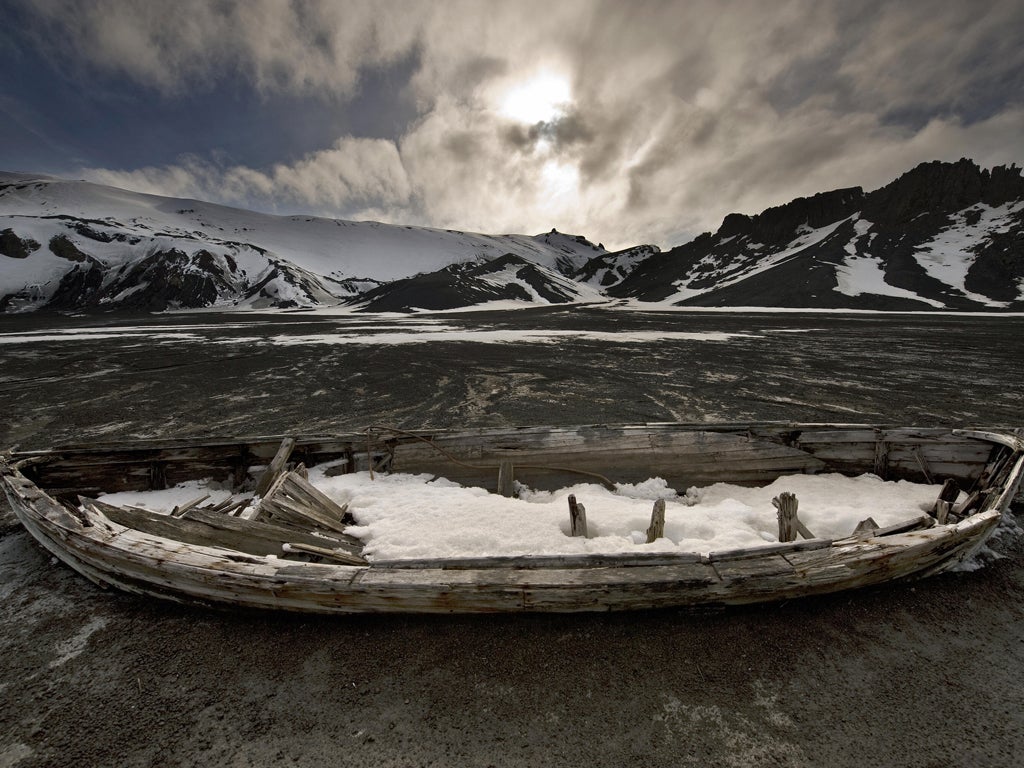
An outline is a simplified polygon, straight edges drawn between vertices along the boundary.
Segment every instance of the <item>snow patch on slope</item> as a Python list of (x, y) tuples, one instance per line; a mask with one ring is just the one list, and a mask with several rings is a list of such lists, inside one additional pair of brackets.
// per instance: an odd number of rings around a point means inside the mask
[[(953, 214), (953, 223), (938, 233), (932, 240), (922, 244), (916, 250), (915, 259), (931, 276), (951, 286), (968, 298), (986, 306), (1005, 308), (1009, 303), (994, 300), (984, 295), (969, 291), (965, 286), (967, 274), (976, 257), (976, 250), (990, 240), (993, 233), (1009, 231), (1013, 215), (1024, 209), (1024, 202), (1014, 202), (995, 207), (980, 203)], [(968, 218), (978, 217), (975, 222), (969, 223)], [(1024, 292), (1020, 292), (1018, 297), (1024, 297)]]
[[(884, 268), (879, 259), (871, 256), (861, 254), (869, 252), (874, 233), (869, 233), (872, 223), (859, 218), (854, 224), (855, 236), (843, 246), (847, 254), (844, 264), (836, 266), (837, 285), (835, 290), (845, 295), (853, 297), (865, 294), (906, 298), (921, 301), (937, 308), (946, 307), (942, 302), (922, 297), (914, 292), (888, 284), (885, 280)], [(865, 240), (863, 247), (857, 248)]]

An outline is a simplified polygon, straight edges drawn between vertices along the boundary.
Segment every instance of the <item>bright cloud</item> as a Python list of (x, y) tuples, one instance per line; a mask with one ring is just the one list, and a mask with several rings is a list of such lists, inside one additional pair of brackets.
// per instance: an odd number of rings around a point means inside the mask
[(548, 123), (561, 116), (571, 104), (571, 97), (569, 83), (564, 77), (545, 72), (518, 82), (505, 92), (499, 103), (499, 110), (501, 114), (513, 120), (532, 125), (538, 123)]

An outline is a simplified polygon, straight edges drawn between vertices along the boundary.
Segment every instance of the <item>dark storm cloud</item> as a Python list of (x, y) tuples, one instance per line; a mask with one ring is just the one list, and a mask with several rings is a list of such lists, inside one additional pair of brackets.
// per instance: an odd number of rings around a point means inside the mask
[[(615, 246), (650, 240), (666, 245), (716, 225), (731, 210), (753, 213), (796, 196), (842, 186), (878, 187), (919, 161), (970, 156), (985, 165), (1024, 160), (1024, 9), (1018, 0), (859, 2), (832, 0), (625, 2), (619, 0), (383, 2), (146, 0), (0, 0), (5, 17), (15, 18), (22, 61), (0, 51), (3, 67), (31, 80), (30, 57), (51, 74), (22, 89), (0, 80), (0, 108), (24, 116), (7, 132), (30, 157), (36, 131), (35, 156), (61, 155), (60, 146), (76, 147), (43, 170), (81, 172), (104, 181), (156, 191), (249, 204), (487, 231), (578, 231)], [(541, 119), (517, 117), (502, 106), (507, 94), (541, 78), (564, 81), (569, 100)], [(82, 129), (53, 133), (61, 109), (69, 110)]]

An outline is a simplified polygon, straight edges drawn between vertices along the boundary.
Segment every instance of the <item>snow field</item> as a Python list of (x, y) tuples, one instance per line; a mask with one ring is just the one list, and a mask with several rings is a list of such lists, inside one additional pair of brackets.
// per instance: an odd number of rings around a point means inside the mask
[[(850, 535), (859, 521), (871, 516), (881, 527), (917, 517), (934, 503), (938, 487), (902, 481), (888, 482), (870, 474), (852, 478), (836, 474), (783, 476), (767, 486), (752, 488), (720, 483), (702, 488), (689, 488), (681, 495), (659, 477), (634, 485), (619, 485), (614, 492), (596, 484), (579, 484), (552, 492), (534, 491), (517, 483), (518, 498), (507, 498), (429, 475), (357, 473), (326, 478), (324, 465), (310, 471), (310, 480), (339, 503), (346, 504), (357, 522), (346, 531), (364, 542), (364, 554), (371, 560), (640, 552), (708, 552), (762, 545), (777, 542), (777, 518), (771, 499), (786, 490), (798, 496), (800, 518), (817, 537), (838, 539)], [(193, 481), (163, 491), (115, 493), (100, 497), (108, 503), (137, 506), (165, 513), (208, 492), (212, 496), (203, 504), (220, 502), (230, 494), (218, 484)], [(569, 537), (568, 495), (573, 494), (586, 507), (589, 539)], [(654, 500), (666, 499), (665, 537), (650, 544), (644, 542)]]

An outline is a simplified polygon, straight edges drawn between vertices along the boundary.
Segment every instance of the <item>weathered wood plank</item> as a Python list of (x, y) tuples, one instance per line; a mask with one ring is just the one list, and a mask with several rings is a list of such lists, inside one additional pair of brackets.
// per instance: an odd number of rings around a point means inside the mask
[(373, 561), (374, 567), (408, 569), (475, 569), (479, 570), (509, 568), (516, 569), (549, 568), (571, 569), (607, 567), (623, 568), (644, 566), (673, 565), (702, 562), (701, 554), (693, 553), (624, 552), (620, 553), (560, 555), (530, 555), (481, 557), (475, 558), (413, 559)]
[(826, 548), (832, 545), (832, 540), (821, 538), (810, 538), (802, 541), (798, 540), (783, 543), (759, 545), (754, 547), (714, 551), (710, 552), (705, 559), (713, 563), (733, 560), (744, 559), (791, 552), (808, 551)]
[(271, 499), (264, 500), (261, 507), (263, 514), (262, 519), (271, 520), (290, 527), (295, 527), (300, 530), (310, 530), (316, 528), (338, 533), (344, 533), (345, 525), (322, 513), (318, 510), (308, 506), (298, 500), (278, 495)]
[(207, 499), (210, 498), (210, 494), (206, 494), (193, 499), (180, 506), (176, 506), (171, 512), (171, 517), (180, 517), (182, 516), (191, 509)]
[(739, 558), (716, 561), (712, 564), (722, 581), (746, 584), (745, 588), (758, 591), (777, 589), (779, 578), (794, 578), (798, 576), (796, 569), (780, 553), (756, 558)]
[(256, 555), (280, 554), (282, 543), (290, 542), (345, 549), (351, 552), (358, 552), (362, 545), (352, 538), (324, 537), (301, 533), (271, 524), (245, 520), (193, 508), (187, 518), (176, 518), (144, 510), (120, 507), (91, 499), (83, 499), (83, 503), (94, 507), (107, 518), (120, 525), (176, 541), (206, 546), (222, 547)]
[(991, 443), (996, 443), (1007, 447), (1016, 452), (1024, 452), (1024, 439), (1017, 435), (1013, 435), (986, 430), (954, 429), (953, 433), (957, 435)]
[(934, 481), (934, 475), (928, 463), (920, 449), (919, 446), (914, 446), (912, 452), (924, 476), (925, 480), (928, 484), (932, 484)]
[(947, 478), (944, 482), (941, 488), (937, 499), (930, 513), (941, 524), (945, 523), (950, 512), (952, 511), (953, 505), (959, 496), (960, 492), (960, 487), (956, 480), (952, 478)]
[(298, 472), (292, 471), (280, 475), (260, 503), (256, 519), (273, 519), (282, 524), (297, 526), (301, 529), (320, 528), (341, 533), (346, 529), (343, 520), (346, 510), (316, 488)]
[(936, 525), (936, 520), (929, 515), (924, 515), (883, 527), (877, 527), (870, 530), (861, 530), (847, 539), (837, 540), (837, 544), (849, 543), (854, 540), (862, 540), (866, 538), (880, 538), (906, 532), (931, 528)]
[(320, 511), (337, 523), (341, 522), (347, 511), (346, 507), (339, 504), (309, 482), (308, 478), (296, 473), (290, 473), (282, 487), (282, 491), (288, 495), (293, 497)]
[(306, 554), (310, 554), (350, 565), (367, 565), (367, 561), (361, 557), (353, 555), (346, 551), (338, 549), (332, 549), (322, 546), (296, 542), (287, 542), (282, 545), (282, 551), (286, 553), (296, 552)]
[(264, 497), (283, 471), (296, 445), (297, 440), (293, 437), (286, 437), (281, 442), (280, 446), (267, 468), (259, 478), (255, 491), (257, 496)]

